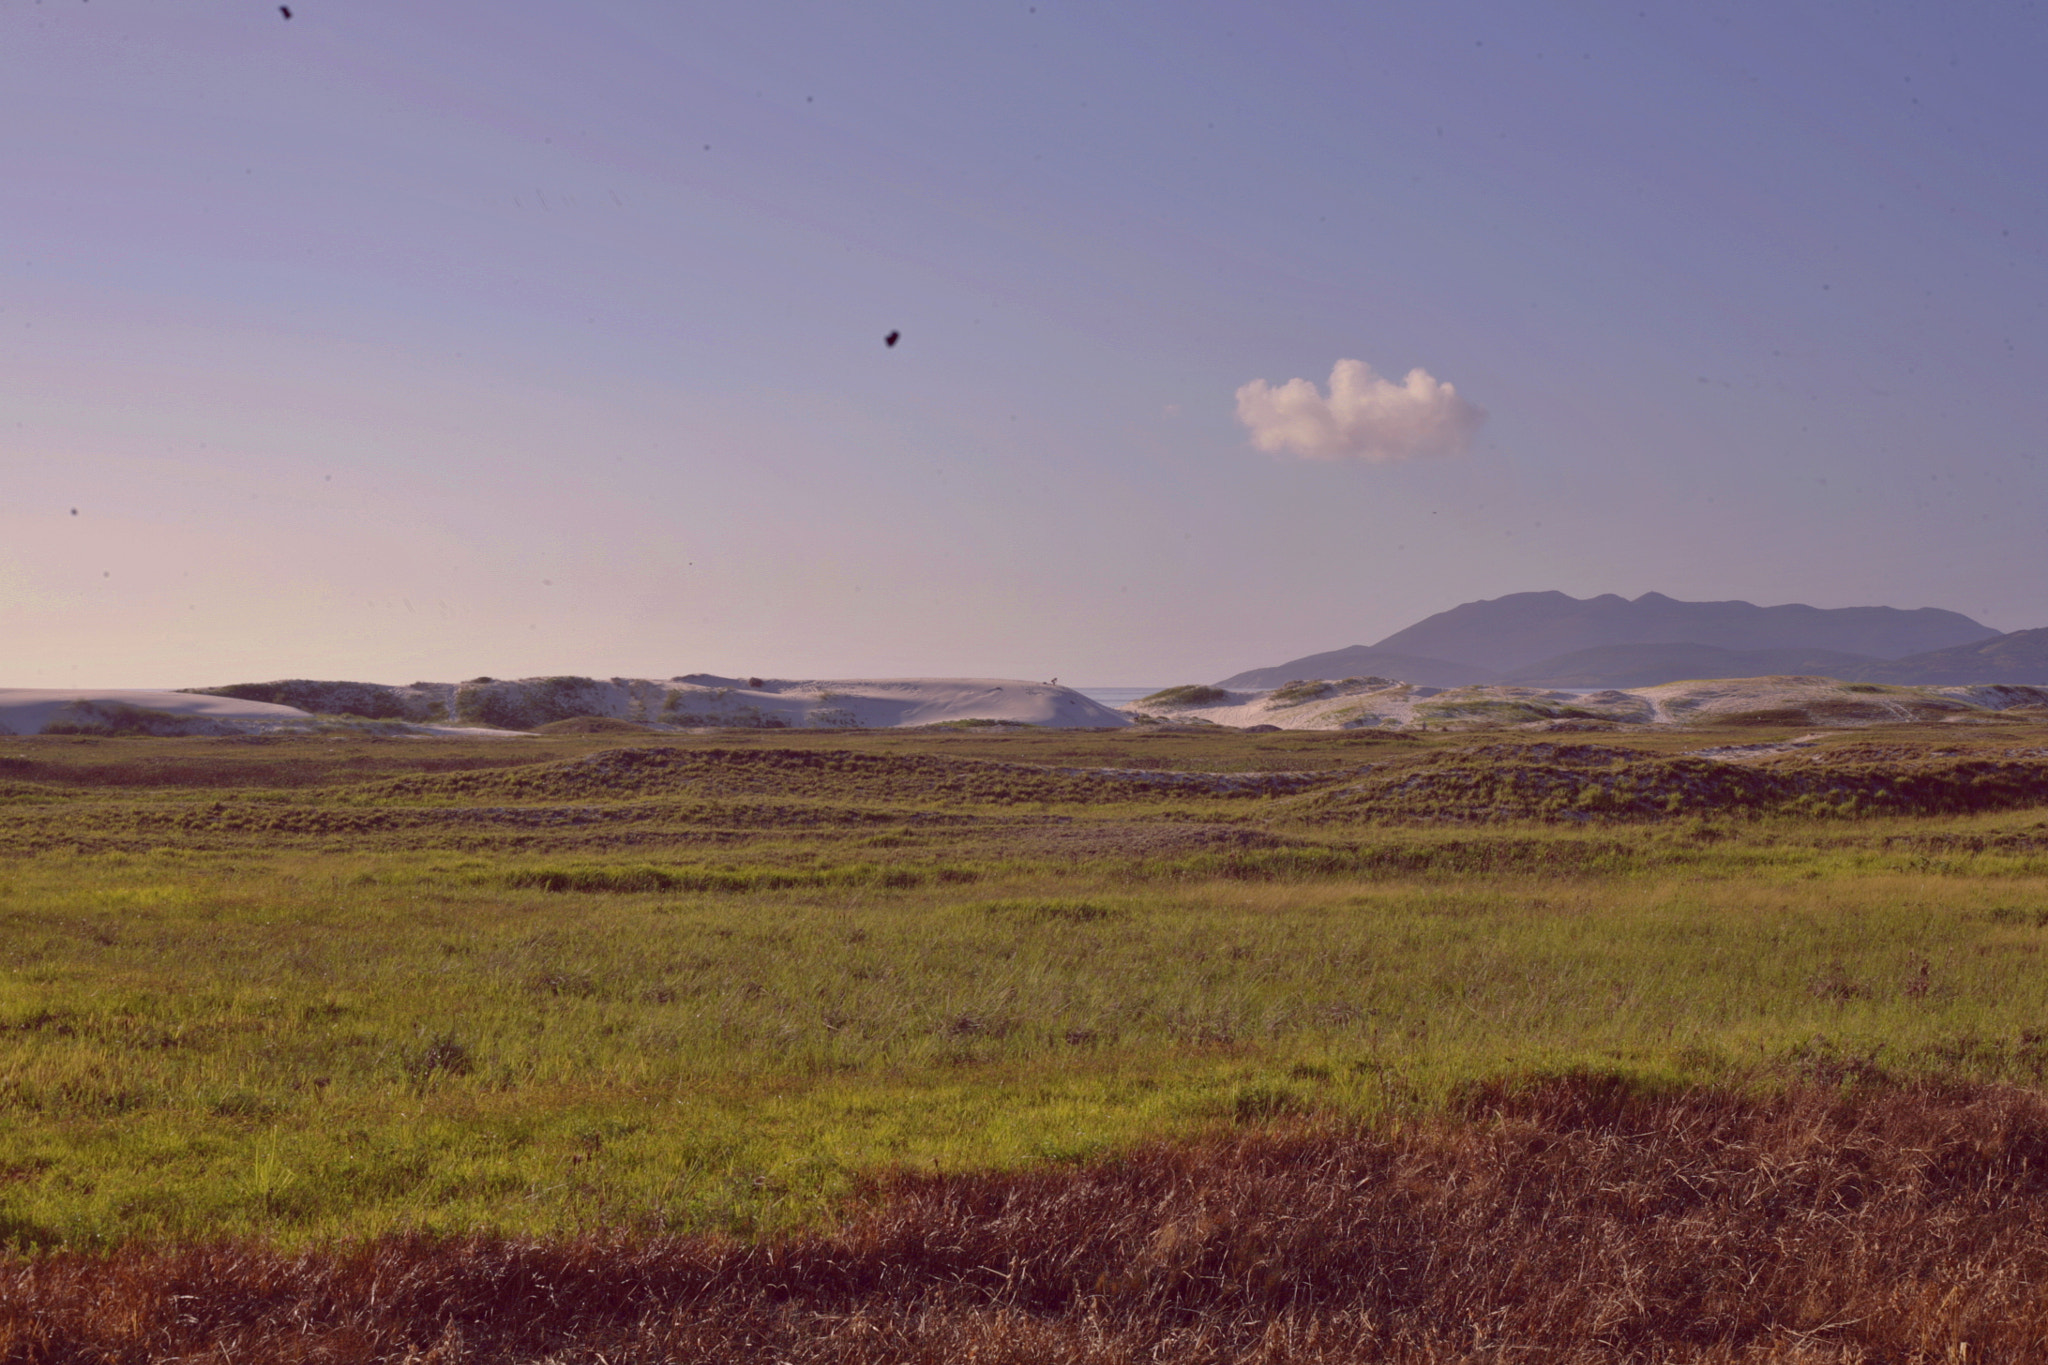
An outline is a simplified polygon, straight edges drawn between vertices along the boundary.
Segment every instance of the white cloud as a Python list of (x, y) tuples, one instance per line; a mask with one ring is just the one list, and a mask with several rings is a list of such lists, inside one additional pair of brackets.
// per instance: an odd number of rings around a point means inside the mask
[(1327, 398), (1311, 380), (1295, 378), (1275, 388), (1260, 378), (1236, 390), (1238, 419), (1251, 431), (1253, 445), (1269, 454), (1289, 450), (1311, 459), (1333, 460), (1348, 457), (1379, 463), (1463, 453), (1486, 414), (1459, 395), (1452, 384), (1439, 381), (1420, 368), (1411, 369), (1399, 385), (1380, 377), (1362, 360), (1340, 359), (1333, 368)]

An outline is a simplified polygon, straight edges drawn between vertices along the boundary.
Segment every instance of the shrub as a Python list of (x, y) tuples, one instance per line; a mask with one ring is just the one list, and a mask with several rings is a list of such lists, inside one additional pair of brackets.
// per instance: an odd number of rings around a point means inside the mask
[(980, 879), (977, 869), (946, 866), (898, 866), (854, 864), (814, 869), (682, 866), (666, 867), (643, 864), (573, 864), (526, 867), (502, 874), (502, 883), (508, 887), (562, 893), (752, 892), (797, 887), (865, 887), (908, 888), (931, 884), (968, 884)]
[(1288, 705), (1316, 699), (1329, 694), (1332, 690), (1332, 684), (1322, 680), (1294, 680), (1284, 684), (1270, 695), (1269, 702), (1275, 705)]
[(289, 679), (258, 683), (245, 683), (205, 689), (183, 689), (191, 694), (219, 696), (242, 700), (288, 706), (319, 715), (344, 715), (376, 720), (424, 720), (437, 704), (388, 686), (362, 682)]
[(603, 685), (587, 677), (559, 676), (483, 685), (466, 685), (457, 700), (458, 714), (462, 719), (511, 730), (531, 730), (547, 723), (590, 715), (604, 706)]
[(1182, 685), (1164, 689), (1140, 699), (1137, 704), (1165, 707), (1188, 707), (1214, 705), (1226, 702), (1230, 699), (1230, 694), (1222, 688), (1208, 685)]
[(538, 734), (588, 734), (649, 733), (649, 727), (613, 717), (595, 716), (579, 716), (549, 722), (538, 727)]
[(203, 717), (183, 716), (160, 710), (121, 703), (82, 701), (68, 706), (43, 727), (42, 733), (50, 735), (137, 736), (175, 736), (216, 733), (219, 726)]
[(475, 1069), (474, 1057), (468, 1048), (452, 1035), (443, 1033), (432, 1038), (416, 1053), (407, 1059), (406, 1070), (415, 1081), (424, 1082), (438, 1073), (457, 1076), (470, 1075)]

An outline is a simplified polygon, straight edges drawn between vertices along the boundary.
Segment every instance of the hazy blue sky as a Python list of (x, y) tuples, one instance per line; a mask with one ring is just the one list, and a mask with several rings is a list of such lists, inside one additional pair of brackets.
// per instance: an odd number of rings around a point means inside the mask
[[(2002, 630), (2048, 625), (2048, 385), (2048, 18), (2030, 4), (1668, 4), (778, 3), (292, 0), (293, 19), (256, 0), (0, 0), (0, 686), (189, 685), (294, 675), (404, 681), (497, 674), (1001, 675), (1095, 684), (1184, 682), (1376, 638), (1459, 601), (1525, 590), (1956, 608)], [(1321, 411), (1339, 361), (1359, 361), (1350, 398)]]

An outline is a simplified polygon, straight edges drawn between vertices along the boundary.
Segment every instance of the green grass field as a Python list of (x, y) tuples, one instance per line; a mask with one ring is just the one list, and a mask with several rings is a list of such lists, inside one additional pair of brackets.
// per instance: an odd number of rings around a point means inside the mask
[[(1953, 727), (1830, 736), (1842, 770), (1875, 791), (1931, 790), (1929, 773), (1975, 774), (1933, 814), (1892, 814), (1882, 801), (1724, 811), (1657, 798), (1638, 819), (1612, 802), (1556, 801), (1552, 817), (1507, 819), (1467, 781), (1418, 789), (1419, 775), (1536, 765), (1529, 736), (909, 733), (457, 741), (0, 740), (0, 1237), (20, 1251), (248, 1235), (288, 1244), (404, 1231), (766, 1231), (827, 1224), (877, 1172), (1017, 1168), (1301, 1115), (1416, 1116), (1490, 1079), (1594, 1069), (1655, 1089), (1694, 1081), (1754, 1089), (1916, 1074), (2038, 1085), (2048, 1058), (2048, 780), (2037, 726), (1958, 738)], [(1717, 742), (1696, 734), (1628, 742), (1646, 762)], [(1422, 803), (1340, 795), (1359, 785), (1437, 793)]]

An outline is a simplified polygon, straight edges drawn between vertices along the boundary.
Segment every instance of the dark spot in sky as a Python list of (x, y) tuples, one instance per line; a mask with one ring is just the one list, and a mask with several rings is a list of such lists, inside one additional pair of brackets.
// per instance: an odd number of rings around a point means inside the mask
[(893, 348), (897, 344), (900, 339), (900, 331), (892, 331), (885, 336), (885, 346)]
[(279, 10), (283, 18), (288, 21), (293, 17), (291, 7), (284, 5), (280, 5)]
[(74, 508), (70, 508), (70, 515), (75, 517), (79, 515), (78, 509)]

